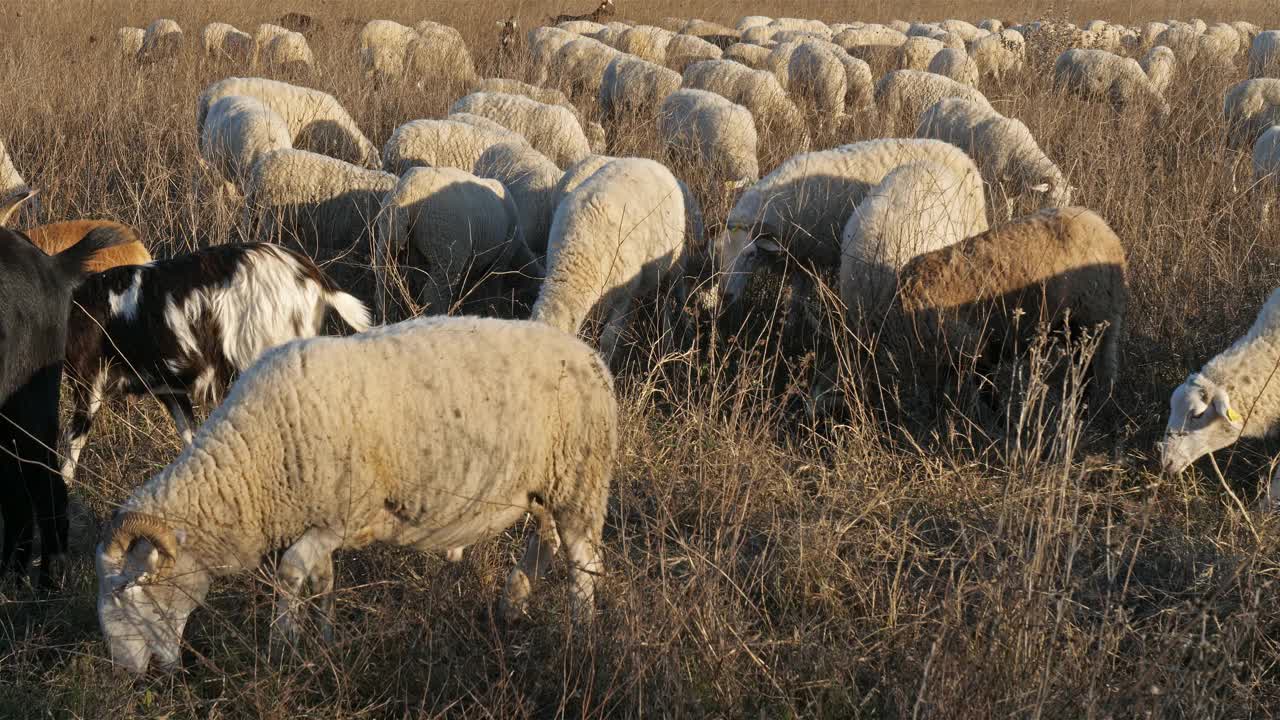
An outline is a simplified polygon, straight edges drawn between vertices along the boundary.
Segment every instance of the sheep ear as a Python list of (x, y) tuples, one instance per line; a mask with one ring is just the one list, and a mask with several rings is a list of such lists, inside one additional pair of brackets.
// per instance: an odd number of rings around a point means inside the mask
[(756, 239), (754, 244), (756, 245), (757, 249), (763, 252), (776, 254), (782, 252), (782, 248), (773, 238), (762, 237)]
[(1235, 409), (1231, 407), (1228, 393), (1224, 389), (1219, 389), (1214, 393), (1212, 401), (1212, 407), (1217, 414), (1234, 426), (1238, 426), (1241, 422), (1243, 418)]
[(1042, 193), (1047, 192), (1050, 188), (1049, 183), (1042, 183), (1030, 187), (1031, 190), (1037, 192)]
[(33, 198), (38, 194), (38, 190), (28, 190), (26, 191), (20, 191), (12, 195), (0, 202), (0, 227), (7, 227), (10, 219), (24, 203)]

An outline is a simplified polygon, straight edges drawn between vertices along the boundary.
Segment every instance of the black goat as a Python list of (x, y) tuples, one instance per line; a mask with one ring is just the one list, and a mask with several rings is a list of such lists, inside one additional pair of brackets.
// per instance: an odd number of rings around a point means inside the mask
[(110, 229), (94, 230), (72, 247), (54, 256), (47, 255), (22, 233), (0, 228), (0, 502), (4, 523), (4, 541), (0, 553), (0, 575), (27, 568), (34, 539), (34, 524), (39, 526), (41, 541), (41, 585), (48, 585), (53, 580), (52, 563), (66, 550), (68, 530), (66, 485), (57, 470), (58, 412), (67, 324), (74, 290), (86, 274), (84, 266), (89, 257), (116, 242), (120, 236)]
[(613, 15), (614, 11), (614, 0), (601, 0), (600, 4), (593, 12), (582, 15), (562, 14), (554, 16), (551, 21), (551, 24), (558, 24), (563, 22), (584, 20), (599, 23), (605, 18)]

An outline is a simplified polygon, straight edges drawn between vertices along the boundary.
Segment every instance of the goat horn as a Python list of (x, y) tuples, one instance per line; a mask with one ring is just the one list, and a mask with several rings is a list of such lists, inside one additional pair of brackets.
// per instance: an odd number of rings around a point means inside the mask
[(105, 555), (109, 560), (120, 561), (137, 539), (145, 539), (153, 545), (161, 556), (161, 568), (167, 568), (176, 560), (177, 548), (177, 541), (175, 533), (156, 517), (139, 512), (124, 512), (117, 516), (112, 525), (112, 530), (105, 548)]

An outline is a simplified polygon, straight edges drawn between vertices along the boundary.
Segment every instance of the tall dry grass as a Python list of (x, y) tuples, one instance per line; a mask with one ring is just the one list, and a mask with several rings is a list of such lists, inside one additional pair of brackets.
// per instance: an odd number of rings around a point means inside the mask
[[(220, 583), (188, 629), (184, 673), (130, 682), (113, 673), (96, 624), (92, 563), (81, 546), (62, 593), (44, 596), (9, 582), (0, 591), (0, 717), (1032, 717), (1266, 717), (1280, 707), (1280, 601), (1277, 521), (1240, 511), (1232, 497), (1254, 498), (1276, 447), (1256, 442), (1222, 453), (1223, 482), (1210, 471), (1161, 478), (1150, 464), (1172, 387), (1246, 328), (1267, 292), (1280, 284), (1276, 221), (1260, 222), (1256, 194), (1231, 192), (1220, 111), (1222, 90), (1243, 75), (1180, 73), (1171, 91), (1174, 119), (1161, 130), (1052, 92), (1041, 61), (1026, 76), (987, 92), (1001, 111), (1024, 121), (1079, 188), (1079, 201), (1105, 216), (1127, 245), (1132, 293), (1120, 388), (1104, 412), (1077, 414), (1079, 375), (1036, 371), (1061, 360), (1049, 347), (1012, 372), (1003, 426), (978, 428), (957, 413), (923, 423), (895, 412), (894, 390), (851, 357), (838, 381), (845, 410), (836, 421), (811, 421), (804, 398), (818, 357), (777, 353), (775, 289), (761, 281), (750, 329), (729, 337), (703, 321), (684, 342), (641, 332), (623, 379), (624, 437), (609, 514), (597, 623), (572, 627), (561, 582), (543, 585), (528, 622), (506, 628), (491, 615), (501, 579), (521, 546), (519, 529), (471, 549), (458, 567), (419, 553), (385, 548), (339, 555), (337, 643), (307, 643), (279, 669), (265, 659), (273, 589), (266, 574)], [(240, 70), (188, 60), (143, 69), (117, 62), (109, 45), (114, 28), (174, 16), (193, 39), (204, 22), (221, 19), (246, 29), (293, 9), (315, 13), (328, 27), (312, 40), (320, 71), (305, 83), (335, 94), (378, 145), (404, 120), (442, 115), (456, 97), (438, 88), (371, 88), (359, 77), (354, 36), (367, 18), (436, 19), (461, 29), (482, 69), (491, 67), (498, 19), (516, 11), (525, 27), (553, 13), (589, 5), (372, 2), (358, 4), (72, 0), (0, 8), (0, 77), (7, 92), (0, 132), (16, 163), (43, 192), (48, 219), (106, 215), (138, 226), (158, 257), (237, 237), (239, 214), (203, 196), (195, 152), (194, 100), (204, 85)], [(728, 22), (746, 12), (839, 19), (1063, 16), (1129, 21), (1174, 15), (1280, 24), (1280, 8), (1263, 1), (1012, 3), (1007, 0), (726, 3), (618, 0), (621, 14), (644, 22), (675, 14)], [(103, 409), (72, 493), (101, 514), (176, 455), (179, 443), (157, 403), (140, 399)], [(732, 202), (695, 168), (675, 167), (698, 191), (713, 228)], [(659, 155), (652, 127), (640, 121), (614, 142), (613, 152)], [(873, 123), (831, 129), (819, 146), (871, 137)]]

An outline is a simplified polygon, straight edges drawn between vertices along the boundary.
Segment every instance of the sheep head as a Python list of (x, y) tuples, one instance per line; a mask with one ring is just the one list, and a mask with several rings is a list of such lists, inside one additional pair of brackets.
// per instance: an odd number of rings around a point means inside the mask
[(189, 553), (179, 552), (186, 537), (155, 517), (135, 512), (122, 512), (114, 518), (110, 535), (96, 550), (96, 564), (99, 581), (98, 610), (100, 623), (114, 662), (135, 673), (145, 672), (152, 657), (165, 669), (177, 668), (180, 657), (180, 639), (189, 614), (203, 599), (208, 590), (209, 574), (207, 570), (195, 567)]
[(1162, 468), (1168, 473), (1179, 473), (1201, 457), (1232, 444), (1237, 440), (1243, 430), (1245, 419), (1232, 405), (1228, 390), (1196, 372), (1173, 392), (1170, 402), (1170, 415), (1164, 439), (1159, 444), (1162, 456)]

